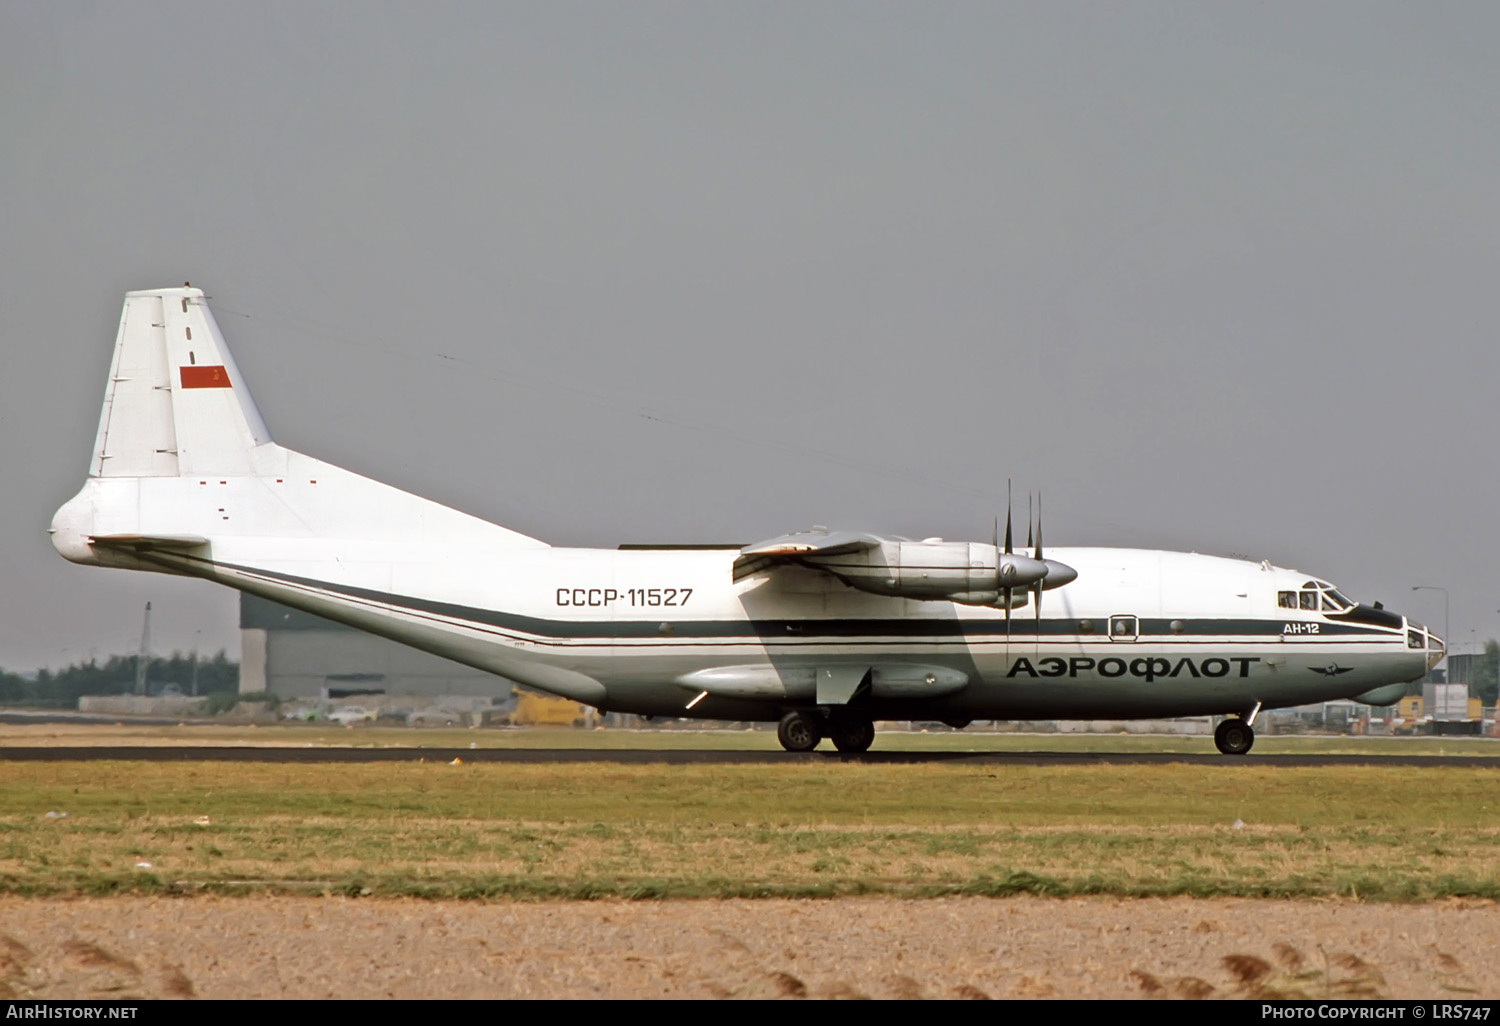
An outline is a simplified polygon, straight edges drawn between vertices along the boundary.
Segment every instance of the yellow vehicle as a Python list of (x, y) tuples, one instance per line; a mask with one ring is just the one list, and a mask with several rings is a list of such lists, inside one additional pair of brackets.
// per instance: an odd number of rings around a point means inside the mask
[(576, 702), (563, 698), (542, 695), (534, 692), (518, 689), (515, 710), (511, 717), (511, 722), (517, 725), (582, 726), (585, 719), (585, 707)]
[[(1396, 708), (1397, 717), (1394, 732), (1402, 734), (1422, 733), (1455, 734), (1480, 734), (1483, 715), (1481, 699), (1470, 697), (1464, 699), (1464, 719), (1453, 717), (1451, 705), (1447, 716), (1441, 716), (1440, 711), (1444, 708), (1441, 698), (1434, 703), (1434, 709), (1428, 709), (1421, 695), (1409, 695), (1400, 699)], [(1463, 685), (1452, 685), (1461, 689)]]

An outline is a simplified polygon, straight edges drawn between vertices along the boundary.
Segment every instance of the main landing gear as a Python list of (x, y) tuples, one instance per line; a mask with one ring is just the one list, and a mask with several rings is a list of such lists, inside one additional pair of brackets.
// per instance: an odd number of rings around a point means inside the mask
[(845, 753), (862, 753), (868, 751), (873, 742), (875, 733), (872, 721), (867, 719), (851, 719), (847, 720), (835, 720), (830, 726), (829, 735), (836, 749)]
[(786, 750), (794, 752), (812, 751), (822, 739), (822, 726), (821, 717), (815, 712), (797, 711), (793, 710), (783, 717), (778, 726), (778, 740)]
[(1243, 755), (1251, 749), (1254, 741), (1254, 730), (1247, 720), (1239, 718), (1228, 718), (1221, 722), (1215, 731), (1214, 737), (1216, 745), (1221, 753), (1228, 755)]
[(826, 734), (839, 752), (860, 753), (867, 751), (873, 742), (875, 732), (872, 720), (859, 717), (837, 717), (827, 720), (816, 710), (795, 710), (785, 714), (778, 727), (778, 740), (786, 750), (796, 752), (813, 751)]

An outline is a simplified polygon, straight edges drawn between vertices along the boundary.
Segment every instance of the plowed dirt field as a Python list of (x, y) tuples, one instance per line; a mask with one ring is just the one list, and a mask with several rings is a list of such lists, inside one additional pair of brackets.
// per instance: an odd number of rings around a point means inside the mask
[(1402, 905), (1261, 900), (968, 898), (626, 902), (444, 902), (396, 899), (190, 897), (184, 898), (0, 899), (0, 997), (21, 998), (819, 998), (1493, 998), (1500, 994), (1500, 906), (1484, 900)]

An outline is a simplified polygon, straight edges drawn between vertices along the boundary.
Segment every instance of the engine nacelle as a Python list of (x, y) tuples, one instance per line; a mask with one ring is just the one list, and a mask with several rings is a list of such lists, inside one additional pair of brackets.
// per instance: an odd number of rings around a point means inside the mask
[(934, 540), (917, 542), (890, 540), (860, 552), (804, 559), (807, 564), (830, 573), (852, 587), (877, 594), (915, 599), (944, 600), (977, 605), (1003, 605), (1005, 588), (1012, 589), (1011, 606), (1025, 604), (1025, 590), (1041, 582), (1044, 589), (1054, 566), (1068, 572), (1058, 574), (1059, 585), (1077, 577), (1070, 569), (1052, 560), (1039, 561), (1025, 555), (998, 552), (993, 544)]

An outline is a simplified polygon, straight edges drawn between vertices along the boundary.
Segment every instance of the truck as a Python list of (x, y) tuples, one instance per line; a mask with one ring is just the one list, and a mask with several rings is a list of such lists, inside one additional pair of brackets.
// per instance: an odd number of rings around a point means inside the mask
[(582, 726), (587, 723), (589, 710), (575, 701), (542, 694), (523, 689), (517, 689), (515, 709), (510, 718), (512, 725), (541, 726)]
[(1429, 722), (1433, 734), (1481, 734), (1482, 723), (1472, 706), (1479, 704), (1470, 700), (1467, 685), (1460, 683), (1425, 683), (1423, 687), (1423, 720)]

